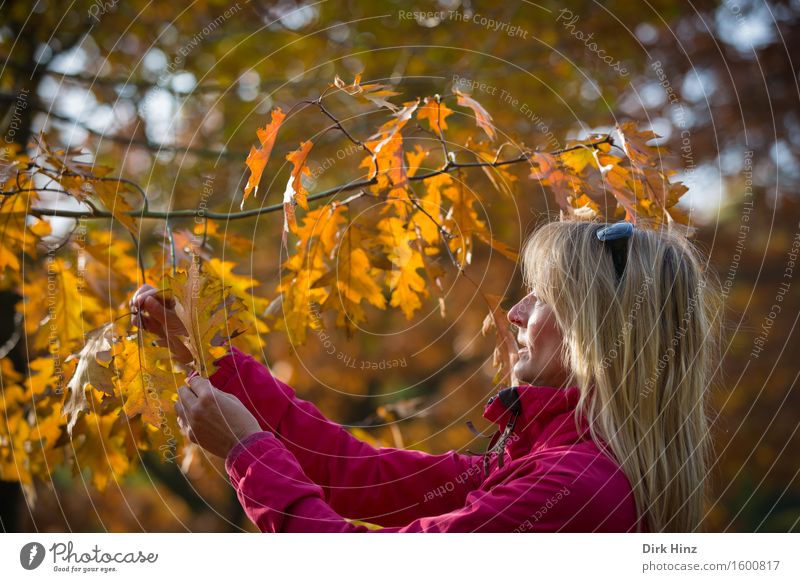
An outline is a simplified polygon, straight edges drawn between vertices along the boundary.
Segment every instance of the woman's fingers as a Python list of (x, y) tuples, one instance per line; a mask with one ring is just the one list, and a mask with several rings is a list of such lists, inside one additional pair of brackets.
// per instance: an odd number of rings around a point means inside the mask
[(130, 306), (133, 311), (141, 310), (146, 302), (152, 300), (168, 309), (173, 309), (175, 305), (175, 299), (171, 296), (165, 297), (164, 292), (149, 285), (145, 284), (138, 289), (130, 301)]
[(167, 318), (166, 309), (163, 304), (152, 296), (147, 296), (144, 300), (142, 305), (149, 315), (159, 323), (166, 328)]
[(140, 308), (142, 302), (146, 297), (151, 295), (157, 291), (155, 288), (150, 285), (147, 284), (143, 285), (135, 292), (130, 301), (130, 306), (132, 310)]
[(166, 333), (184, 335), (186, 334), (185, 328), (173, 308), (166, 305), (156, 297), (152, 296), (148, 296), (144, 301), (143, 306), (147, 312), (163, 329)]
[(195, 392), (187, 385), (183, 385), (178, 388), (178, 392), (179, 402), (185, 410), (189, 410), (197, 401), (197, 396)]

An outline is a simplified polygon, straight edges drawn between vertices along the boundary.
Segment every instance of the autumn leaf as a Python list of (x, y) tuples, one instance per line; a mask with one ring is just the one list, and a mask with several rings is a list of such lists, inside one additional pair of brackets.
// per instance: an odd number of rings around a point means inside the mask
[(50, 350), (61, 354), (65, 357), (72, 353), (78, 342), (83, 340), (85, 333), (97, 327), (102, 316), (102, 308), (99, 300), (86, 290), (83, 282), (62, 259), (56, 259), (47, 265), (44, 283), (51, 285), (47, 290), (43, 289), (36, 299), (52, 306), (44, 311), (46, 315), (38, 324), (38, 330), (33, 344), (36, 349)]
[(71, 377), (75, 369), (75, 363), (69, 357), (63, 360), (49, 356), (42, 356), (30, 361), (28, 365), (28, 375), (24, 381), (27, 397), (32, 400), (40, 400), (45, 397), (63, 392), (67, 379)]
[(245, 308), (237, 314), (246, 324), (258, 333), (265, 333), (270, 330), (261, 315), (266, 311), (270, 304), (270, 300), (253, 294), (252, 288), (258, 285), (258, 281), (250, 277), (234, 273), (233, 269), (238, 265), (234, 261), (222, 261), (216, 258), (212, 258), (205, 265), (213, 276), (217, 278), (239, 298)]
[(138, 195), (129, 184), (113, 180), (102, 181), (94, 180), (91, 183), (92, 192), (101, 200), (103, 204), (124, 227), (136, 237), (138, 237), (140, 228), (136, 218), (130, 214), (134, 210)]
[(374, 83), (361, 85), (361, 74), (357, 74), (352, 84), (348, 85), (337, 76), (335, 77), (333, 85), (346, 93), (363, 101), (369, 102), (381, 107), (387, 108), (393, 111), (397, 111), (398, 107), (386, 99), (397, 95), (400, 93), (387, 89), (385, 85)]
[(36, 246), (41, 238), (51, 233), (51, 228), (48, 222), (27, 214), (28, 208), (38, 200), (38, 196), (34, 193), (25, 193), (9, 196), (0, 196), (0, 223), (2, 227), (0, 231), (2, 235), (0, 247), (0, 274), (7, 269), (19, 272), (21, 268), (20, 256), (25, 253), (32, 259), (36, 259), (38, 254)]
[(407, 161), (407, 175), (411, 177), (415, 176), (425, 158), (429, 155), (429, 151), (424, 149), (418, 144), (416, 144), (413, 151), (408, 151), (405, 153)]
[(250, 176), (244, 190), (241, 206), (242, 209), (251, 192), (256, 196), (263, 171), (267, 164), (277, 136), (278, 131), (286, 116), (280, 108), (274, 108), (271, 113), (271, 121), (263, 128), (257, 129), (257, 136), (260, 143), (260, 149), (252, 146), (245, 163), (250, 170)]
[(579, 147), (577, 148), (560, 154), (559, 158), (562, 164), (570, 168), (574, 174), (579, 174), (584, 171), (587, 165), (593, 164), (596, 161), (593, 148), (587, 147)]
[(371, 265), (369, 258), (362, 245), (362, 236), (359, 228), (351, 224), (343, 235), (337, 252), (336, 273), (336, 287), (339, 293), (335, 296), (331, 296), (328, 301), (334, 304), (338, 311), (337, 325), (348, 329), (366, 319), (362, 303), (366, 302), (380, 309), (385, 309), (386, 303), (377, 280), (380, 270)]
[(183, 374), (175, 373), (170, 369), (171, 353), (167, 347), (154, 346), (157, 336), (140, 329), (139, 337), (123, 338), (112, 346), (113, 356), (114, 384), (118, 392), (124, 399), (123, 409), (128, 418), (141, 414), (142, 420), (154, 426), (161, 425), (166, 414), (171, 411), (177, 396), (177, 387), (183, 383)]
[(491, 115), (485, 109), (481, 104), (471, 97), (454, 88), (454, 93), (457, 97), (457, 104), (472, 109), (475, 115), (476, 123), (486, 134), (489, 140), (494, 140), (496, 134)]
[[(473, 236), (485, 230), (486, 226), (478, 215), (475, 204), (477, 200), (477, 194), (465, 186), (462, 181), (443, 189), (442, 194), (452, 202), (444, 221), (444, 226), (451, 236), (448, 244), (462, 268), (472, 262)], [(491, 239), (487, 233), (486, 240)]]
[(579, 190), (581, 182), (580, 177), (571, 172), (570, 168), (561, 164), (556, 156), (546, 153), (535, 152), (531, 157), (532, 167), (530, 173), (531, 178), (540, 182), (551, 189), (559, 206), (564, 209), (570, 206), (570, 199), (580, 194)]
[(376, 184), (370, 187), (371, 192), (378, 195), (389, 189), (403, 190), (407, 184), (407, 174), (404, 156), (404, 140), (401, 132), (411, 118), (418, 107), (419, 100), (404, 103), (404, 108), (394, 114), (390, 120), (381, 125), (378, 131), (368, 139), (365, 145), (372, 155), (363, 159), (359, 167), (371, 169), (371, 173), (375, 176)]
[(69, 356), (78, 362), (74, 373), (67, 386), (70, 391), (67, 401), (62, 410), (63, 415), (68, 417), (67, 429), (70, 436), (80, 413), (88, 409), (86, 391), (93, 388), (113, 395), (114, 383), (114, 369), (111, 365), (114, 357), (113, 344), (118, 336), (113, 322), (87, 333), (86, 343), (77, 356)]
[(237, 316), (244, 308), (243, 301), (231, 292), (230, 286), (224, 286), (219, 278), (202, 271), (193, 264), (188, 270), (179, 270), (176, 275), (167, 275), (160, 288), (170, 290), (175, 301), (175, 310), (176, 314), (187, 331), (187, 336), (182, 340), (193, 356), (193, 368), (205, 378), (211, 375), (214, 361), (226, 353), (226, 346), (230, 339), (244, 332), (245, 326)]
[(115, 414), (102, 415), (91, 411), (82, 417), (79, 424), (77, 441), (75, 445), (76, 469), (89, 468), (91, 475), (92, 483), (99, 492), (104, 492), (112, 479), (116, 481), (129, 471), (132, 465), (132, 448), (122, 424), (123, 417)]
[(421, 254), (416, 248), (412, 247), (410, 243), (418, 238), (414, 229), (408, 230), (400, 219), (396, 217), (388, 217), (379, 222), (380, 239), (392, 264), (392, 269), (387, 273), (386, 284), (391, 293), (390, 305), (394, 307), (399, 307), (409, 321), (422, 304), (422, 298), (427, 297), (426, 283), (417, 271), (425, 267)]
[(111, 228), (90, 230), (81, 245), (75, 246), (83, 251), (83, 278), (87, 286), (95, 297), (107, 298), (112, 303), (121, 303), (125, 301), (131, 286), (136, 286), (140, 280), (140, 273), (136, 257), (135, 247), (127, 234), (116, 232)]
[(505, 257), (514, 262), (517, 262), (518, 258), (518, 252), (511, 246), (505, 243), (494, 236), (484, 228), (482, 228), (475, 231), (478, 238)]
[(427, 96), (423, 101), (424, 105), (417, 110), (417, 119), (421, 121), (426, 120), (430, 128), (438, 137), (442, 138), (444, 130), (448, 129), (446, 118), (454, 112), (445, 104), (441, 101), (440, 97), (437, 95), (432, 98)]
[(310, 211), (304, 215), (301, 226), (299, 226), (296, 233), (298, 237), (297, 247), (301, 251), (294, 256), (303, 256), (307, 253), (315, 253), (311, 241), (318, 241), (321, 246), (322, 254), (329, 255), (336, 246), (341, 227), (346, 221), (346, 215), (347, 207), (343, 205), (324, 205)]
[[(2, 404), (7, 408), (4, 412), (4, 422), (0, 423), (0, 478), (5, 481), (16, 481), (25, 486), (30, 486), (33, 481), (29, 456), (29, 447), (25, 446), (29, 443), (31, 428), (24, 415), (24, 409), (20, 406), (21, 401), (10, 405), (7, 401)], [(6, 395), (7, 387), (4, 391), (4, 398), (10, 398), (10, 394)]]
[(296, 224), (294, 205), (298, 204), (303, 208), (308, 210), (308, 206), (306, 198), (307, 192), (302, 182), (302, 175), (310, 175), (310, 170), (306, 164), (309, 153), (313, 145), (312, 141), (307, 141), (300, 144), (299, 150), (296, 150), (287, 155), (286, 159), (294, 165), (289, 179), (286, 186), (283, 198), (284, 214), (284, 233), (289, 231), (289, 229), (295, 230)]
[(295, 252), (284, 262), (283, 267), (286, 272), (278, 287), (279, 297), (269, 305), (269, 315), (276, 317), (276, 329), (284, 329), (293, 345), (300, 345), (304, 343), (309, 330), (316, 330), (322, 327), (320, 308), (330, 297), (329, 288), (335, 283), (336, 273), (326, 262), (326, 257), (333, 257), (339, 248), (340, 228), (346, 221), (347, 206), (335, 204), (318, 207), (305, 214), (296, 232), (298, 239), (295, 246)]
[[(513, 196), (513, 187), (519, 178), (511, 171), (510, 165), (494, 165), (490, 166), (484, 165), (482, 169), (487, 177), (492, 183), (496, 190), (509, 196)], [(496, 149), (492, 147), (490, 143), (485, 141), (477, 142), (468, 141), (467, 146), (468, 150), (476, 156), (480, 161), (493, 164), (498, 160), (503, 148)]]
[(282, 316), (278, 321), (277, 328), (286, 330), (288, 336), (293, 345), (301, 345), (305, 342), (308, 330), (316, 330), (321, 328), (321, 320), (320, 315), (315, 306), (323, 304), (329, 296), (329, 292), (324, 288), (315, 286), (316, 281), (323, 275), (317, 270), (302, 269), (291, 274), (284, 279), (280, 287)]
[(659, 137), (656, 133), (650, 130), (643, 131), (638, 129), (635, 122), (629, 121), (617, 125), (616, 128), (620, 138), (622, 147), (632, 163), (636, 166), (650, 166), (654, 167), (662, 165), (662, 161), (659, 147), (647, 145), (648, 142)]

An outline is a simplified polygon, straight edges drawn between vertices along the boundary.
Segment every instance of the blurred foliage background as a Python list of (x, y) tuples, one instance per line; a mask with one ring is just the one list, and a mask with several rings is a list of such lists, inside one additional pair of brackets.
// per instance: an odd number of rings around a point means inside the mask
[[(797, 331), (800, 283), (786, 278), (792, 240), (799, 235), (800, 114), (796, 56), (800, 53), (800, 2), (763, 0), (610, 2), (362, 1), (77, 1), (18, 0), (0, 3), (0, 114), (5, 142), (23, 144), (42, 130), (60, 145), (85, 148), (91, 159), (144, 186), (153, 209), (206, 207), (223, 211), (238, 210), (246, 177), (244, 160), (271, 108), (318, 96), (337, 74), (348, 82), (357, 74), (396, 87), (402, 98), (451, 93), (454, 81), (483, 103), (506, 140), (548, 150), (588, 132), (610, 130), (621, 119), (634, 119), (652, 127), (671, 149), (689, 191), (682, 203), (699, 229), (697, 238), (726, 287), (729, 333), (713, 401), (716, 459), (706, 525), (710, 531), (783, 531), (800, 529)], [(303, 397), (374, 444), (437, 452), (478, 446), (463, 423), (470, 418), (481, 426), (483, 404), (492, 391), (491, 339), (479, 335), (485, 310), (468, 285), (447, 285), (449, 312), (443, 321), (433, 299), (411, 323), (394, 313), (371, 312), (368, 325), (351, 338), (333, 329), (328, 339), (342, 357), (333, 358), (318, 335), (296, 351), (280, 333), (267, 334), (262, 358)], [(145, 456), (141, 469), (97, 493), (88, 482), (57, 473), (52, 483), (40, 486), (35, 507), (26, 506), (16, 483), (2, 483), (2, 526), (5, 531), (223, 531), (251, 529), (228, 485), (220, 462), (194, 464), (188, 475)], [(217, 225), (232, 244), (215, 243), (216, 257), (239, 262), (238, 273), (258, 280), (265, 295), (271, 295), (278, 279), (281, 220), (279, 213)], [(557, 211), (549, 194), (522, 181), (517, 186), (513, 204), (497, 209), (491, 226), (497, 238), (513, 246)], [(348, 156), (343, 139), (316, 141), (313, 191), (341, 184), (355, 176), (360, 156)], [(514, 264), (478, 248), (472, 275), (511, 304), (522, 296), (520, 275)], [(327, 126), (324, 119), (297, 116), (284, 122), (274, 155), (281, 157)], [(288, 167), (264, 177), (254, 205), (280, 202)], [(15, 335), (15, 294), (9, 289), (1, 296), (0, 345)], [(160, 246), (164, 226), (150, 220), (141, 236), (146, 249)], [(23, 374), (28, 360), (25, 342), (17, 342), (8, 356)], [(354, 133), (362, 135), (378, 121), (367, 116), (347, 120)], [(238, 255), (234, 234), (256, 242), (253, 255)], [(782, 281), (791, 284), (777, 317), (770, 317)], [(54, 238), (73, 228), (70, 219), (53, 219)], [(89, 227), (124, 238), (118, 226), (101, 221)], [(754, 356), (753, 344), (769, 325), (763, 351)], [(386, 358), (403, 363), (389, 369), (369, 369)]]

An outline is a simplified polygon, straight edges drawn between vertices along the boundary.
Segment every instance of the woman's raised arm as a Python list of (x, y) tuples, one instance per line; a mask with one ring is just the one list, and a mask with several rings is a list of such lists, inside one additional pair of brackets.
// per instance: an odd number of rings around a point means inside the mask
[(464, 455), (453, 451), (437, 455), (410, 450), (373, 447), (357, 439), (340, 425), (329, 420), (310, 402), (297, 398), (293, 389), (273, 376), (266, 366), (233, 347), (230, 353), (215, 362), (220, 367), (209, 379), (215, 387), (237, 397), (256, 418), (263, 429), (274, 433), (295, 457), (306, 476), (322, 488), (327, 503), (343, 517), (363, 520), (385, 526), (403, 525), (421, 517), (442, 514), (463, 506), (468, 493), (480, 486), (482, 458), (478, 455)]

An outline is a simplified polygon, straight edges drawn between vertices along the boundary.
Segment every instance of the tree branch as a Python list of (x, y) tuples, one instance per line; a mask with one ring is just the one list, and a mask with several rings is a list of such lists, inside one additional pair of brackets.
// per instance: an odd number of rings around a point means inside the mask
[[(160, 219), (201, 217), (217, 220), (234, 220), (248, 218), (284, 210), (283, 202), (240, 212), (221, 212), (207, 211), (203, 208), (158, 211), (143, 208), (131, 211), (126, 214), (136, 218)], [(453, 162), (440, 169), (409, 177), (408, 181), (422, 181), (435, 176), (463, 169), (485, 167), (500, 167), (529, 161), (537, 152), (526, 152), (514, 158), (489, 162)], [(48, 208), (30, 208), (26, 214), (37, 216), (56, 216), (72, 218), (100, 219), (113, 218), (112, 213), (107, 211), (71, 211)], [(343, 192), (364, 188), (375, 184), (376, 180), (373, 178), (354, 181), (308, 196), (308, 202), (324, 199)], [(613, 144), (612, 136), (608, 135), (597, 141), (587, 144), (580, 144), (551, 152), (550, 155), (558, 155), (585, 147), (596, 148), (604, 144)], [(42, 187), (34, 189), (9, 191), (1, 194), (10, 196), (25, 191), (43, 191)], [(46, 191), (55, 191), (69, 195), (65, 190), (49, 189)]]

